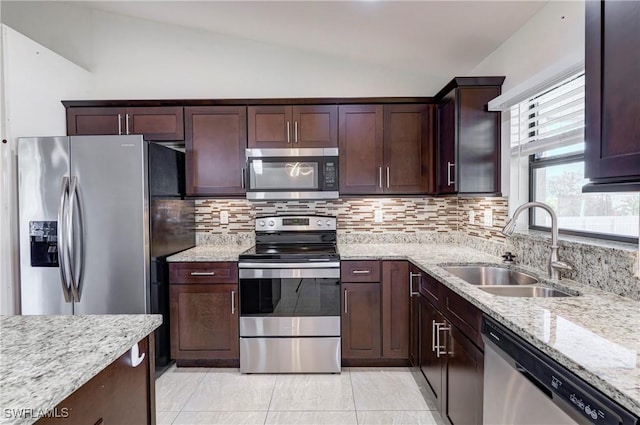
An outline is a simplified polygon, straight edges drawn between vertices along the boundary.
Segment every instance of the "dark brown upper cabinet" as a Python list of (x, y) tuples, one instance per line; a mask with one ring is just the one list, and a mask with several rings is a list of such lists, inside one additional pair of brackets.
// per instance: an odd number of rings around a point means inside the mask
[(338, 130), (337, 105), (328, 105), (268, 106), (248, 106), (248, 147), (253, 148), (315, 148), (338, 147)]
[(640, 6), (640, 1), (587, 1), (586, 6), (585, 71), (585, 176), (591, 180), (583, 189), (584, 192), (611, 191), (640, 191)]
[(380, 194), (418, 194), (433, 193), (434, 183), (434, 151), (433, 130), (434, 110), (433, 105), (421, 104), (372, 105), (340, 105), (339, 110), (340, 187), (340, 193), (345, 195)]
[(246, 106), (203, 106), (203, 107), (185, 107), (186, 131), (185, 149), (186, 153), (186, 185), (187, 194), (191, 196), (228, 196), (245, 194), (244, 170), (245, 164), (245, 150), (247, 145), (246, 128)]
[(437, 104), (437, 166), (436, 181), (437, 193), (482, 194), (500, 194), (500, 151), (501, 141), (500, 112), (488, 112), (487, 105), (489, 101), (501, 94), (501, 86), (505, 77), (456, 77), (435, 96)]
[(184, 141), (184, 126), (183, 107), (165, 106), (158, 107), (89, 107), (67, 108), (67, 135), (117, 135), (142, 134), (147, 140), (158, 141)]

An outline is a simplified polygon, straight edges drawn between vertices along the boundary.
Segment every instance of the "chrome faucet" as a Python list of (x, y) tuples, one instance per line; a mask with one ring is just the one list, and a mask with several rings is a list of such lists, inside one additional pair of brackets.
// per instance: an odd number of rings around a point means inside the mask
[(502, 233), (506, 236), (511, 236), (515, 228), (518, 216), (526, 209), (537, 207), (541, 208), (548, 212), (551, 217), (551, 253), (548, 262), (548, 269), (549, 277), (553, 279), (561, 279), (561, 271), (569, 271), (573, 269), (565, 262), (559, 261), (558, 254), (558, 229), (557, 216), (550, 205), (540, 202), (527, 202), (518, 207), (515, 211), (512, 218), (507, 223), (502, 230)]

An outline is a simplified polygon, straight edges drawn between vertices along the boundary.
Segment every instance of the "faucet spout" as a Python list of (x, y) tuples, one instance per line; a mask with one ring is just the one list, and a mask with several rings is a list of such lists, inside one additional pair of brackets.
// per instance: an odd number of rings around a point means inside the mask
[(515, 228), (518, 217), (524, 210), (532, 208), (538, 207), (548, 212), (551, 217), (551, 251), (547, 266), (550, 279), (560, 279), (560, 271), (562, 270), (566, 271), (572, 268), (565, 263), (558, 260), (558, 223), (557, 216), (551, 206), (545, 203), (535, 201), (522, 204), (515, 210), (512, 218), (507, 223), (502, 230), (502, 233), (506, 236), (511, 236)]

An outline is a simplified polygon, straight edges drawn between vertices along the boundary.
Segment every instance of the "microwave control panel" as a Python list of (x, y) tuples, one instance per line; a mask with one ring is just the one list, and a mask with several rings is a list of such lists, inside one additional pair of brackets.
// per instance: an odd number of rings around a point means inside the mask
[(339, 190), (338, 183), (338, 164), (337, 160), (328, 160), (324, 162), (324, 190)]

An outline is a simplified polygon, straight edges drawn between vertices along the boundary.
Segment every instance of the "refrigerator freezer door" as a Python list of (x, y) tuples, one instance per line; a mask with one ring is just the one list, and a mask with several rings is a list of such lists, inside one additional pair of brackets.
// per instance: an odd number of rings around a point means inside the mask
[[(54, 227), (58, 238), (63, 227), (58, 222), (58, 215), (62, 195), (61, 191), (63, 179), (69, 179), (69, 137), (47, 137), (45, 138), (19, 138), (18, 144), (19, 214), (20, 274), (21, 313), (26, 315), (35, 314), (51, 315), (56, 314), (73, 314), (73, 303), (65, 301), (60, 269), (53, 261), (41, 261), (47, 257), (52, 258), (58, 255), (57, 246), (52, 236)], [(53, 242), (44, 249), (44, 233), (49, 233), (48, 240)], [(36, 254), (40, 257), (37, 261), (33, 261)]]
[[(74, 251), (76, 276), (82, 262), (82, 274), (78, 283), (79, 301), (74, 304), (75, 314), (144, 313), (149, 312), (149, 224), (147, 170), (147, 144), (141, 136), (71, 136), (71, 178), (77, 177), (77, 196), (80, 203), (74, 213)], [(82, 217), (84, 242), (80, 243), (79, 217)], [(78, 251), (84, 244), (84, 254)]]

